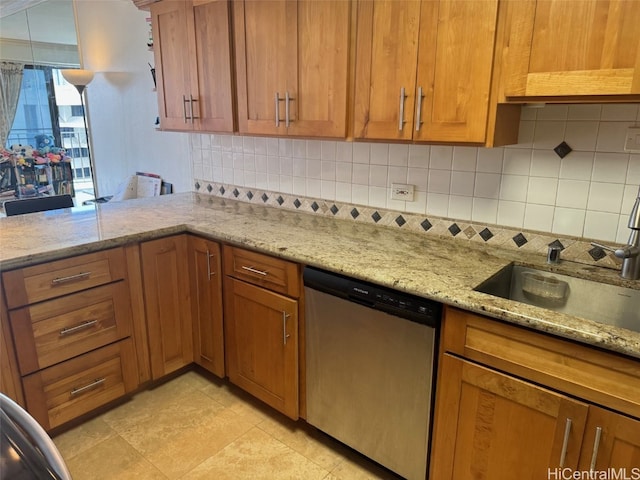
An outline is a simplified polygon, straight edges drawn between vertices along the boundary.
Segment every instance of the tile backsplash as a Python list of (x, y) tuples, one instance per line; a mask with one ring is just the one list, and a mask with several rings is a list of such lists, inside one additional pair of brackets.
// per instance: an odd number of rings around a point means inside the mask
[[(459, 220), (467, 223), (502, 226), (517, 231), (524, 230), (625, 244), (629, 236), (628, 218), (640, 184), (640, 154), (624, 152), (623, 148), (627, 127), (640, 124), (640, 104), (576, 104), (572, 105), (548, 105), (542, 108), (524, 107), (522, 113), (518, 145), (492, 149), (472, 147), (312, 140), (225, 135), (191, 134), (191, 153), (194, 182), (229, 185), (302, 197), (400, 212)], [(391, 200), (391, 182), (415, 185), (414, 202)], [(573, 150), (562, 159), (553, 149), (564, 141)]]

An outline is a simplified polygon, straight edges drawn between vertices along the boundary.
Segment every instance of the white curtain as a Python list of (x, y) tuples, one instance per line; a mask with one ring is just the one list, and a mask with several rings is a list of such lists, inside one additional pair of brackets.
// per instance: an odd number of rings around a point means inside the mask
[(23, 74), (24, 64), (8, 62), (0, 62), (0, 148), (4, 148), (6, 144), (14, 119), (18, 103)]

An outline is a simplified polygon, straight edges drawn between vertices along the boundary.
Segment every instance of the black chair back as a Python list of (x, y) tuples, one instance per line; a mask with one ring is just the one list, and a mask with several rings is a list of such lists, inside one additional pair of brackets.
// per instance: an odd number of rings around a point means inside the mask
[(6, 201), (4, 205), (5, 212), (7, 216), (38, 212), (56, 209), (66, 208), (74, 206), (73, 199), (70, 194), (62, 194), (64, 195), (46, 196)]

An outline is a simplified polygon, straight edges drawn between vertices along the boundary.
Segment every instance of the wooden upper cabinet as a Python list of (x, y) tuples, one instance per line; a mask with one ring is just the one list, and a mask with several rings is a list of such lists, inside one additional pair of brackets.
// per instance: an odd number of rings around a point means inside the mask
[(633, 0), (587, 0), (577, 1), (555, 0), (528, 0), (509, 3), (511, 27), (510, 31), (507, 69), (505, 73), (505, 96), (510, 97), (542, 97), (640, 94), (640, 2)]
[(231, 60), (230, 19), (229, 4), (227, 0), (202, 0), (186, 1), (164, 0), (151, 5), (151, 9), (160, 122), (161, 128), (169, 130), (234, 132), (233, 87)]
[(399, 1), (395, 0), (370, 2), (365, 0), (358, 3), (358, 33), (357, 37), (354, 136), (360, 138), (441, 142), (485, 143), (486, 139), (498, 11), (498, 1), (448, 0)]
[(238, 111), (238, 124), (240, 133), (332, 137), (346, 137), (346, 131), (350, 9), (347, 0), (329, 1), (299, 0), (252, 1), (233, 1)]

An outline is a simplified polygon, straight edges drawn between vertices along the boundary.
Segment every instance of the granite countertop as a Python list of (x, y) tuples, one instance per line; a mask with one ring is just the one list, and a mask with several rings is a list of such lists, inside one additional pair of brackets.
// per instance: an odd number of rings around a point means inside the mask
[[(512, 262), (545, 268), (545, 258), (534, 255), (362, 223), (257, 205), (193, 193), (184, 193), (165, 196), (4, 218), (0, 219), (0, 270), (6, 270), (186, 231), (262, 252), (307, 265), (312, 265), (383, 285), (496, 318), (634, 357), (640, 358), (640, 333), (477, 292), (472, 289)], [(623, 281), (614, 270), (563, 261), (555, 270), (562, 273), (640, 289), (640, 282)]]

